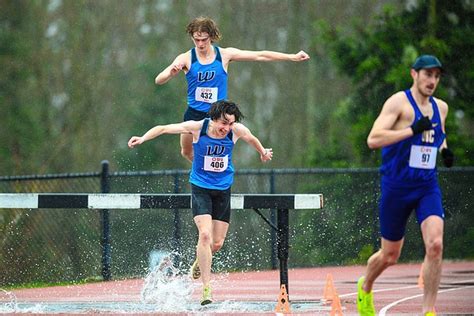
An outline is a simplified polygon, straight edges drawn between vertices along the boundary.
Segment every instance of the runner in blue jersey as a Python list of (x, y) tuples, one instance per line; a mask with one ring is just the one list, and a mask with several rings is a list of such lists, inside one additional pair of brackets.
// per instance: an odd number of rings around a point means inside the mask
[(164, 134), (189, 134), (192, 138), (194, 150), (194, 155), (190, 177), (192, 196), (192, 209), (195, 223), (198, 229), (197, 258), (191, 269), (192, 276), (196, 279), (201, 277), (203, 286), (202, 305), (212, 303), (212, 296), (210, 286), (212, 255), (222, 247), (229, 227), (231, 187), (233, 181), (234, 169), (232, 161), (233, 148), (238, 139), (242, 139), (256, 149), (263, 163), (272, 159), (273, 153), (271, 148), (264, 148), (258, 138), (253, 135), (248, 128), (238, 122), (244, 117), (236, 104), (228, 101), (218, 101), (213, 103), (209, 112), (210, 117), (199, 121), (192, 120), (174, 124), (154, 126), (142, 136), (132, 136), (127, 145), (131, 148)]
[[(196, 47), (177, 56), (174, 61), (155, 78), (155, 83), (160, 85), (165, 83), (182, 71), (185, 73), (188, 85), (187, 100), (188, 107), (184, 115), (184, 121), (191, 120), (201, 120), (208, 116), (210, 105), (215, 101), (227, 99), (227, 74), (229, 63), (233, 61), (304, 61), (310, 58), (308, 54), (303, 51), (293, 54), (289, 54), (271, 51), (256, 51), (242, 50), (230, 47), (224, 48), (213, 45), (222, 37), (216, 24), (211, 18), (199, 17), (189, 23), (186, 29)], [(180, 140), (182, 156), (191, 161), (193, 157), (192, 136), (183, 133)]]
[(413, 210), (420, 226), (425, 247), (425, 256), (423, 265), (424, 293), (422, 315), (434, 315), (436, 298), (440, 280), (442, 261), (444, 218), (441, 193), (437, 180), (436, 165), (437, 157), (440, 153), (445, 166), (451, 167), (454, 159), (453, 153), (447, 146), (445, 131), (445, 121), (448, 111), (448, 105), (443, 101), (433, 97), (442, 73), (442, 66), (439, 60), (431, 55), (422, 55), (415, 60), (410, 73), (413, 79), (413, 85), (409, 90), (397, 92), (386, 101), (370, 132), (367, 142), (370, 149), (382, 148), (381, 185), (382, 192), (379, 207), (381, 238), (381, 249), (369, 258), (365, 276), (359, 279), (357, 304), (360, 315), (375, 315), (372, 290), (373, 285), (378, 276), (388, 267), (396, 263), (401, 253), (407, 220)]

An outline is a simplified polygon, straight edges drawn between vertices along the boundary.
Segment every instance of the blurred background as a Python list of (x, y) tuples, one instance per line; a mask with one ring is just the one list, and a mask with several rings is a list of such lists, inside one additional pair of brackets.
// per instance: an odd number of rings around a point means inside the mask
[[(190, 165), (180, 154), (179, 135), (167, 135), (133, 150), (126, 148), (131, 135), (141, 135), (154, 125), (180, 122), (186, 107), (186, 82), (183, 72), (163, 86), (154, 85), (154, 78), (180, 54), (194, 46), (185, 29), (187, 22), (198, 16), (209, 16), (217, 22), (223, 35), (218, 45), (250, 50), (271, 50), (294, 53), (304, 49), (312, 58), (306, 62), (234, 62), (229, 65), (229, 98), (239, 104), (246, 117), (244, 122), (274, 154), (273, 162), (263, 165), (252, 148), (241, 142), (237, 143), (234, 163), (237, 170), (255, 170), (236, 177), (235, 193), (323, 193), (329, 199), (323, 212), (300, 212), (291, 218), (293, 233), (292, 266), (363, 263), (377, 245), (377, 212), (379, 151), (370, 151), (366, 144), (367, 135), (385, 100), (393, 93), (411, 87), (410, 66), (419, 54), (435, 54), (447, 69), (435, 94), (450, 105), (447, 123), (448, 142), (456, 156), (456, 170), (441, 170), (441, 182), (446, 201), (450, 235), (446, 251), (451, 259), (474, 259), (474, 254), (466, 244), (474, 238), (472, 199), (474, 180), (474, 89), (474, 1), (392, 0), (233, 0), (144, 0), (126, 1), (104, 0), (0, 0), (0, 192), (99, 192), (100, 161), (109, 160), (111, 172), (170, 171), (179, 178), (165, 177), (161, 174), (126, 177), (118, 174), (112, 175), (111, 192), (188, 192), (186, 171)], [(79, 280), (100, 274), (100, 220), (98, 212), (78, 210), (72, 214), (61, 211), (0, 210), (0, 285), (38, 281)], [(145, 274), (149, 261), (148, 254), (155, 250), (174, 251), (170, 212), (134, 211), (112, 211), (113, 275), (123, 277)], [(271, 244), (268, 228), (256, 215), (244, 211), (237, 215), (221, 259), (223, 269), (268, 269)], [(183, 211), (183, 262), (192, 261), (195, 232), (188, 211)], [(419, 260), (423, 257), (418, 228), (412, 222), (415, 239), (402, 260)], [(82, 173), (81, 180), (37, 179), (39, 174)], [(281, 174), (272, 190), (270, 177), (261, 168)], [(251, 238), (262, 229), (261, 241)]]
[[(0, 5), (0, 175), (96, 171), (101, 160), (108, 159), (113, 170), (140, 170), (190, 167), (179, 153), (179, 135), (169, 135), (131, 151), (125, 145), (132, 135), (141, 135), (152, 126), (181, 121), (186, 107), (186, 82), (183, 73), (163, 86), (156, 86), (153, 79), (180, 54), (194, 46), (184, 28), (192, 18), (203, 15), (215, 19), (223, 35), (220, 46), (254, 50), (273, 50), (294, 53), (304, 49), (312, 58), (304, 63), (280, 62), (266, 63), (236, 62), (229, 65), (229, 98), (240, 104), (246, 117), (244, 121), (265, 145), (274, 148), (274, 160), (265, 168), (376, 166), (381, 153), (367, 149), (365, 139), (386, 98), (397, 91), (411, 86), (409, 68), (418, 54), (428, 53), (437, 55), (447, 69), (435, 94), (450, 105), (447, 127), (449, 143), (457, 156), (456, 165), (471, 165), (474, 159), (473, 96), (474, 77), (473, 46), (473, 0), (435, 1), (344, 0), (340, 1), (220, 0), (186, 1), (145, 0), (127, 1), (1, 0)], [(238, 143), (235, 163), (237, 167), (262, 167), (257, 154), (245, 144)]]

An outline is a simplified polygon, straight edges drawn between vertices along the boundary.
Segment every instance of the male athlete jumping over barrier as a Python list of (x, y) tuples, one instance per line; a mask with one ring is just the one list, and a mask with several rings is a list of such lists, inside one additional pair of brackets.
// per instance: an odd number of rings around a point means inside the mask
[[(187, 99), (188, 107), (184, 115), (184, 121), (194, 120), (199, 121), (207, 117), (212, 103), (218, 101), (227, 99), (227, 80), (229, 63), (237, 61), (257, 61), (261, 62), (280, 61), (288, 61), (299, 62), (309, 60), (309, 56), (306, 52), (300, 51), (294, 54), (290, 54), (266, 50), (260, 51), (243, 50), (232, 47), (218, 47), (215, 43), (222, 37), (217, 25), (212, 19), (205, 17), (199, 17), (192, 20), (186, 27), (186, 31), (194, 43), (195, 47), (177, 56), (172, 63), (156, 76), (155, 83), (160, 85), (164, 84), (183, 71), (185, 74), (188, 86), (187, 93)], [(180, 137), (182, 156), (192, 162), (193, 156), (192, 136), (184, 132)]]
[(249, 129), (239, 122), (244, 117), (236, 104), (228, 101), (216, 101), (211, 107), (209, 114), (210, 118), (199, 121), (187, 121), (180, 123), (165, 125), (159, 125), (152, 128), (142, 136), (133, 136), (127, 144), (131, 148), (164, 134), (192, 134), (194, 154), (190, 179), (192, 191), (192, 206), (194, 221), (198, 230), (197, 258), (191, 269), (191, 274), (194, 279), (201, 277), (203, 286), (201, 305), (212, 303), (212, 298), (210, 282), (212, 255), (222, 247), (229, 227), (231, 186), (233, 182), (234, 170), (232, 162), (232, 155), (235, 142), (240, 138), (250, 144), (259, 152), (261, 161), (265, 162), (271, 160), (273, 155), (271, 148), (264, 148), (258, 139), (251, 133)]

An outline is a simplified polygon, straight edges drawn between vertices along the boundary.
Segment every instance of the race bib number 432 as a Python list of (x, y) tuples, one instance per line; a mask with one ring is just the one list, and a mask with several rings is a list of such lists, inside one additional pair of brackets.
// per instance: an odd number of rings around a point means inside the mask
[(221, 157), (205, 156), (204, 159), (204, 171), (222, 172), (226, 170), (228, 166), (228, 156)]
[(437, 149), (436, 147), (424, 146), (412, 145), (411, 148), (409, 162), (409, 166), (413, 168), (428, 169), (434, 169), (436, 165)]
[(199, 101), (209, 103), (213, 103), (217, 101), (218, 93), (218, 88), (216, 87), (198, 87), (196, 88), (195, 97), (196, 101)]

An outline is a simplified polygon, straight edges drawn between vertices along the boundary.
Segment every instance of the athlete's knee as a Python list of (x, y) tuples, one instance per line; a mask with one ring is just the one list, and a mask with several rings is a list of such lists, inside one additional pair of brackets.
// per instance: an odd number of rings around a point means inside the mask
[(181, 148), (181, 153), (182, 157), (183, 157), (191, 161), (193, 160), (193, 152), (192, 148), (190, 151), (188, 148), (183, 148), (185, 147)]
[(389, 266), (394, 265), (397, 263), (400, 256), (400, 251), (395, 250), (391, 250), (389, 251), (386, 250), (382, 251), (382, 258), (384, 265)]
[(203, 230), (199, 232), (199, 242), (204, 245), (208, 245), (211, 246), (212, 237), (210, 231), (204, 230)]
[(443, 250), (443, 244), (442, 237), (438, 237), (428, 241), (426, 245), (426, 253), (428, 257), (433, 258), (441, 258)]
[(224, 243), (224, 242), (223, 238), (222, 240), (214, 240), (214, 241), (212, 245), (212, 252), (214, 253), (220, 250), (222, 247)]

